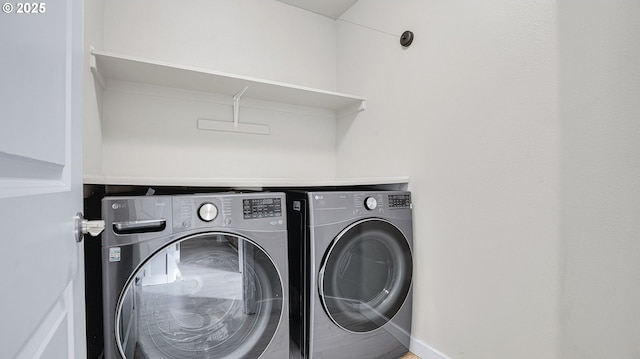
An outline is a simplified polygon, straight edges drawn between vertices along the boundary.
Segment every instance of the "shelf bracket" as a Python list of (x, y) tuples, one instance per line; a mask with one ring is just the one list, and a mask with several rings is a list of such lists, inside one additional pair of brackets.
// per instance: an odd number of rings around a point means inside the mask
[(95, 54), (95, 50), (93, 46), (91, 46), (90, 49), (90, 54), (89, 63), (90, 69), (93, 74), (95, 78), (101, 86), (102, 88), (106, 88), (106, 82), (102, 75), (99, 71), (97, 67), (97, 62)]
[(249, 88), (249, 86), (245, 86), (244, 88), (233, 96), (233, 122), (200, 118), (197, 119), (197, 128), (203, 130), (243, 133), (251, 134), (270, 135), (270, 129), (269, 125), (244, 123), (239, 123), (239, 114), (240, 100), (243, 95)]
[(245, 86), (244, 88), (233, 96), (233, 108), (234, 114), (233, 118), (234, 122), (234, 128), (236, 129), (238, 128), (240, 100), (244, 93), (248, 90), (249, 86)]
[(336, 112), (336, 118), (340, 119), (341, 118), (354, 114), (364, 111), (366, 108), (366, 101), (364, 100), (359, 101), (359, 102), (341, 109)]

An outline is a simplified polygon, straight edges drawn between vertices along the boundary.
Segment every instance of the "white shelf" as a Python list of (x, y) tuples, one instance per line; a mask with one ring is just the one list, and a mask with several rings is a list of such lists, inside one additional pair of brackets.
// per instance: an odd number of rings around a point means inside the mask
[(341, 178), (218, 178), (214, 179), (202, 178), (159, 178), (102, 176), (96, 175), (84, 175), (84, 184), (115, 185), (148, 186), (183, 186), (206, 187), (299, 187), (334, 186), (377, 185), (402, 185), (407, 184), (411, 181), (407, 176), (390, 177)]
[(179, 65), (96, 50), (92, 48), (90, 65), (94, 74), (103, 87), (107, 87), (110, 80), (128, 81), (152, 85), (233, 96), (248, 87), (244, 97), (254, 99), (300, 106), (319, 108), (335, 111), (337, 117), (356, 112), (361, 111), (365, 108), (365, 99), (361, 97), (347, 94), (253, 78), (198, 68)]
[[(262, 111), (286, 112), (292, 114), (286, 118), (301, 118), (305, 120), (320, 113), (327, 118), (338, 118), (364, 110), (366, 101), (363, 97), (226, 73), (205, 69), (185, 66), (91, 49), (90, 67), (96, 81), (105, 89), (111, 89), (120, 94), (122, 89), (137, 83), (150, 86), (137, 86), (150, 94), (161, 93), (175, 93), (170, 89), (185, 90), (174, 92), (181, 96), (194, 96), (194, 100), (200, 101), (211, 94), (212, 101), (232, 105), (234, 112), (233, 122), (228, 122), (227, 118), (213, 119), (194, 117), (194, 121), (198, 118), (198, 129), (268, 135), (270, 123), (263, 119), (274, 117), (269, 113), (256, 123), (238, 121), (238, 108), (242, 106), (239, 102), (247, 100), (247, 107), (254, 106)], [(405, 186), (409, 181), (408, 177), (360, 178), (236, 178), (202, 177), (201, 172), (183, 171), (156, 176), (144, 176), (128, 175), (127, 168), (132, 166), (132, 162), (125, 157), (117, 177), (108, 172), (101, 173), (100, 167), (94, 173), (84, 173), (84, 184), (136, 186), (179, 186), (253, 188), (268, 187), (303, 187), (372, 185)], [(267, 150), (277, 148), (279, 152), (283, 143), (291, 144), (292, 151), (299, 149), (300, 144), (295, 141), (287, 141), (304, 129), (297, 124), (287, 128), (280, 126), (272, 139), (266, 138), (257, 139)], [(323, 175), (322, 166), (328, 166), (325, 156), (318, 156), (320, 162), (309, 175)], [(117, 106), (110, 103), (107, 107), (111, 116), (117, 116), (127, 112), (127, 107), (117, 107), (118, 111), (109, 106)], [(331, 151), (335, 147), (317, 146), (324, 137), (319, 137), (318, 141), (312, 143), (314, 151)], [(131, 135), (117, 127), (115, 131), (108, 132), (110, 137), (122, 135), (131, 140)], [(103, 157), (100, 164), (104, 169), (105, 151), (104, 138), (99, 142), (91, 142), (96, 146), (102, 146)], [(214, 141), (210, 144), (211, 151), (223, 151), (227, 148)], [(313, 125), (321, 130), (332, 127), (319, 120), (322, 125)], [(170, 123), (189, 126), (194, 124), (182, 121)], [(152, 112), (138, 113), (136, 116), (154, 116)], [(277, 169), (262, 176), (279, 175)], [(234, 176), (233, 171), (220, 171), (228, 176)], [(238, 141), (250, 141), (247, 137), (238, 137)], [(247, 119), (252, 120), (256, 118), (256, 114), (250, 114)], [(283, 160), (280, 165), (287, 167), (287, 160)], [(203, 156), (197, 157), (186, 156), (194, 161)], [(170, 148), (162, 148), (161, 151), (169, 152)], [(264, 160), (274, 160), (267, 155)], [(153, 132), (157, 135), (162, 127)]]

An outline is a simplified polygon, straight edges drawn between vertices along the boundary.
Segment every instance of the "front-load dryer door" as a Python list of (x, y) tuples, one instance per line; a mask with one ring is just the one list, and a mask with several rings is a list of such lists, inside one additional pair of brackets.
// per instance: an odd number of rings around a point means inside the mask
[(378, 219), (367, 219), (355, 223), (343, 230), (334, 240), (325, 254), (319, 273), (319, 292), (321, 301), (327, 314), (335, 324), (348, 331), (358, 333), (370, 332), (382, 326), (393, 318), (402, 306), (409, 292), (412, 278), (412, 259), (411, 250), (406, 238), (400, 230), (389, 222)]
[(169, 244), (145, 261), (130, 278), (121, 295), (116, 311), (116, 340), (121, 356), (126, 359), (141, 358), (157, 359), (166, 358), (182, 359), (257, 358), (263, 353), (273, 338), (283, 314), (283, 290), (281, 278), (272, 260), (266, 252), (247, 238), (224, 233), (206, 233), (187, 237)]

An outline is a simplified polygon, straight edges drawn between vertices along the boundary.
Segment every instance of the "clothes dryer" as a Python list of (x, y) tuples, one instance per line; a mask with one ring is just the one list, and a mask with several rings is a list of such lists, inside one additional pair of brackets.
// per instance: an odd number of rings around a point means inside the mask
[(227, 193), (164, 196), (106, 197), (102, 201), (102, 211), (107, 227), (102, 238), (105, 351), (105, 359), (130, 359), (249, 358), (280, 359), (288, 357), (288, 279), (285, 198), (283, 193)]
[(286, 195), (289, 226), (289, 249), (291, 292), (290, 300), (291, 308), (290, 316), (292, 352), (296, 358), (321, 359), (336, 358), (363, 359), (382, 358), (397, 359), (409, 350), (412, 309), (413, 238), (411, 193), (404, 191), (372, 191), (368, 192), (291, 192)]

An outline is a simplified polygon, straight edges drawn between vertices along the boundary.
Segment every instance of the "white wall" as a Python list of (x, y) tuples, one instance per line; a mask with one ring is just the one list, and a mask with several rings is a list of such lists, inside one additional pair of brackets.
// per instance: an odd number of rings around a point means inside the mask
[[(198, 93), (156, 87), (150, 88), (129, 83), (116, 83), (104, 92), (100, 121), (100, 173), (112, 177), (154, 177), (200, 179), (230, 178), (333, 177), (335, 173), (335, 117), (333, 113), (247, 101), (243, 97), (240, 110), (240, 122), (266, 124), (271, 127), (271, 135), (265, 136), (197, 130), (197, 118), (232, 121), (231, 99), (212, 94)], [(328, 90), (336, 90), (336, 36), (335, 21), (276, 1), (252, 0), (194, 0), (190, 1), (150, 0), (137, 1), (112, 0), (104, 2), (104, 43), (97, 49), (160, 61)], [(96, 146), (88, 145), (95, 152)]]
[(559, 2), (559, 24), (561, 51), (561, 105), (563, 138), (562, 155), (561, 229), (563, 250), (562, 261), (562, 359), (614, 358), (627, 359), (640, 358), (640, 20), (640, 3), (633, 1), (574, 0)]
[(90, 47), (92, 46), (99, 49), (103, 47), (104, 29), (104, 0), (84, 0), (83, 5), (84, 18), (83, 23), (84, 28), (83, 47), (84, 54), (83, 75), (83, 169), (85, 174), (92, 174), (94, 175), (102, 173), (102, 130), (100, 116), (102, 101), (102, 90), (95, 80), (91, 73), (89, 64), (90, 58)]
[(223, 99), (216, 101), (215, 95), (157, 88), (150, 89), (134, 84), (120, 83), (117, 89), (105, 91), (103, 118), (103, 169), (108, 175), (125, 177), (209, 179), (242, 178), (316, 178), (331, 177), (335, 175), (335, 118), (320, 110), (311, 114), (298, 113), (293, 109), (286, 113), (282, 108), (270, 111), (268, 106), (252, 106), (247, 99), (240, 109), (240, 121), (245, 123), (269, 124), (271, 133), (267, 136), (261, 135), (200, 130), (196, 127), (198, 118), (232, 121), (231, 105)]
[[(555, 0), (529, 2), (497, 0), (479, 2), (407, 0), (402, 2), (360, 1), (338, 20), (338, 90), (362, 94), (368, 99), (367, 109), (353, 121), (339, 123), (338, 176), (410, 175), (415, 207), (414, 337), (453, 358), (530, 359), (557, 358), (559, 275), (558, 243), (560, 140), (558, 102)], [(410, 48), (402, 50), (398, 38), (368, 28), (399, 35), (405, 30), (413, 30), (416, 39)], [(421, 355), (431, 354), (424, 348), (415, 348)]]
[(331, 90), (335, 88), (335, 26), (333, 20), (274, 1), (254, 0), (196, 0), (182, 1), (160, 0), (112, 0), (106, 2), (104, 49), (109, 51), (190, 66)]

